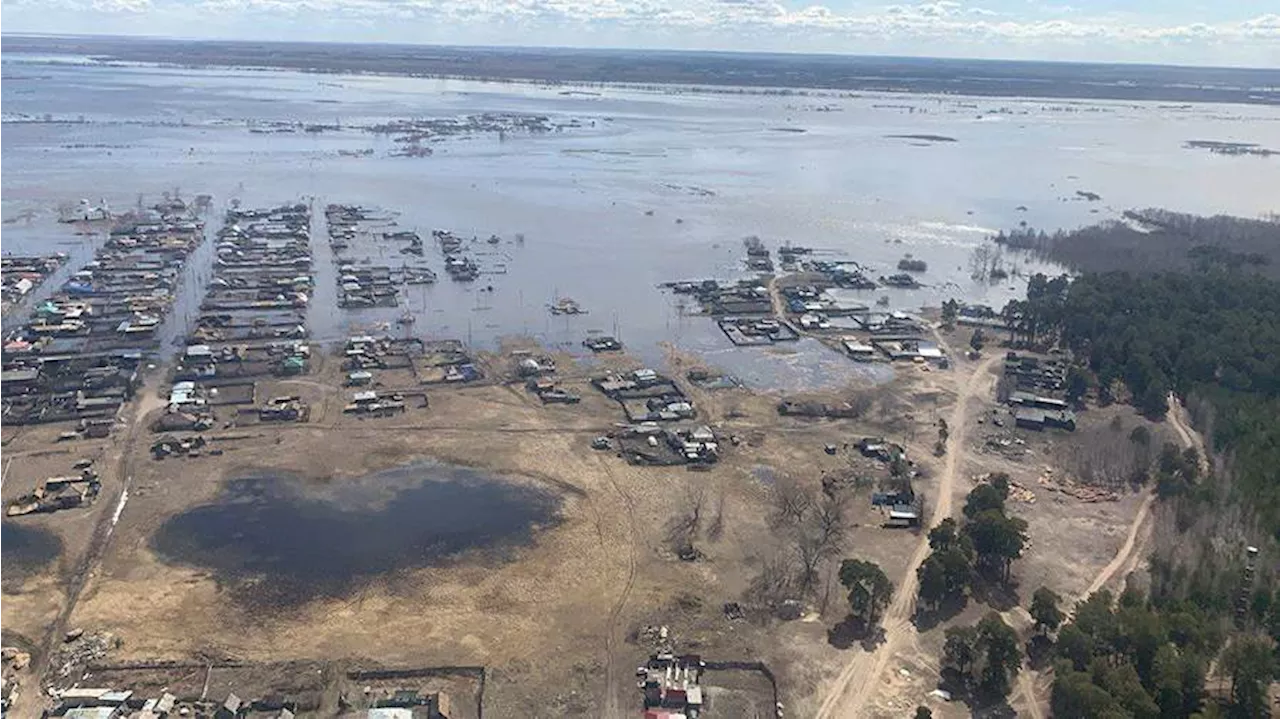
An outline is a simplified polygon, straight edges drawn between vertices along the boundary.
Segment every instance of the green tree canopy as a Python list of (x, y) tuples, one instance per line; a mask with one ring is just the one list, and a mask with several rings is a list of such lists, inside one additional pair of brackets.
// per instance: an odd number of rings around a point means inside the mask
[(849, 601), (854, 614), (862, 619), (869, 625), (875, 624), (892, 597), (893, 585), (877, 564), (865, 560), (847, 559), (841, 563), (838, 576), (841, 583), (849, 592)]
[(1031, 605), (1029, 610), (1038, 631), (1045, 632), (1051, 632), (1057, 629), (1065, 616), (1059, 606), (1061, 598), (1049, 588), (1042, 586), (1034, 592)]
[(995, 510), (1003, 513), (1007, 492), (1002, 492), (1000, 488), (990, 483), (983, 483), (976, 486), (968, 495), (962, 512), (966, 518), (971, 519), (988, 510)]
[(944, 654), (943, 661), (944, 665), (954, 670), (963, 678), (968, 678), (978, 655), (978, 632), (976, 627), (968, 626), (954, 626), (945, 629)]
[(991, 698), (1002, 698), (1008, 695), (1011, 688), (1011, 679), (1020, 671), (1021, 659), (1016, 632), (1003, 619), (999, 613), (993, 611), (987, 614), (977, 625), (979, 643), (986, 655), (979, 686), (982, 692)]
[(1019, 518), (1006, 516), (999, 510), (989, 509), (974, 517), (965, 525), (964, 532), (972, 541), (979, 567), (988, 569), (997, 574), (1002, 581), (1009, 581), (1012, 562), (1020, 557), (1028, 539), (1026, 521)]
[(1231, 677), (1231, 705), (1229, 716), (1241, 719), (1252, 719), (1270, 716), (1270, 701), (1267, 693), (1271, 682), (1275, 676), (1275, 666), (1274, 649), (1269, 639), (1257, 636), (1240, 636), (1233, 640), (1222, 655), (1221, 666), (1224, 673)]

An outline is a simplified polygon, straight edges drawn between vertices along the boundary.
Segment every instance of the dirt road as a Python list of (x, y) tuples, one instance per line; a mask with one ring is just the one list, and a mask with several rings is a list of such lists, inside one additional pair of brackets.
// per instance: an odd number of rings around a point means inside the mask
[(606, 693), (604, 709), (602, 715), (607, 719), (620, 719), (630, 713), (621, 711), (619, 700), (619, 681), (616, 675), (619, 662), (616, 656), (625, 628), (620, 619), (635, 583), (638, 533), (636, 529), (633, 500), (616, 478), (614, 470), (610, 463), (606, 461), (601, 463), (604, 475), (612, 488), (622, 500), (626, 510), (629, 532), (627, 578), (622, 590), (610, 611), (605, 639), (605, 687)]
[[(864, 704), (873, 693), (889, 661), (916, 630), (910, 619), (914, 612), (917, 587), (917, 570), (929, 553), (928, 535), (922, 535), (917, 547), (896, 587), (893, 600), (883, 619), (884, 640), (875, 651), (858, 653), (842, 670), (820, 706), (816, 717), (862, 717)], [(972, 397), (989, 391), (992, 380), (988, 372), (1001, 355), (993, 354), (982, 361), (964, 381), (948, 421), (947, 458), (936, 490), (937, 498), (928, 527), (932, 528), (952, 514), (952, 495), (969, 429), (965, 408)]]
[[(1095, 577), (1088, 587), (1068, 609), (1066, 622), (1074, 617), (1076, 603), (1088, 598), (1108, 584), (1119, 572), (1123, 577), (1134, 571), (1146, 549), (1151, 533), (1142, 531), (1150, 516), (1156, 495), (1153, 488), (1149, 488), (1129, 528), (1125, 541), (1112, 559)], [(1201, 473), (1209, 472), (1209, 465), (1202, 438), (1190, 427), (1185, 409), (1174, 394), (1170, 393), (1167, 419), (1185, 448), (1194, 448), (1198, 451)], [(1022, 672), (1019, 678), (1018, 692), (1024, 704), (1034, 716), (1039, 717), (1041, 703), (1046, 698), (1036, 693), (1034, 680), (1029, 676), (1030, 672)]]
[(1210, 470), (1207, 452), (1202, 438), (1195, 430), (1190, 427), (1189, 419), (1185, 408), (1174, 394), (1170, 392), (1168, 401), (1169, 407), (1167, 415), (1170, 425), (1179, 436), (1185, 448), (1196, 448), (1199, 458), (1200, 471), (1202, 475), (1207, 474)]
[[(1150, 533), (1141, 533), (1148, 520), (1155, 497), (1153, 490), (1148, 490), (1129, 528), (1125, 541), (1112, 559), (1094, 578), (1087, 589), (1075, 601), (1069, 601), (1064, 624), (1074, 619), (1076, 603), (1087, 598), (1105, 586), (1119, 573), (1123, 576), (1133, 571), (1146, 548), (1146, 542), (1150, 537)], [(1027, 669), (1019, 673), (1014, 703), (1022, 706), (1028, 715), (1040, 719), (1043, 715), (1042, 707), (1048, 698), (1041, 692), (1037, 691), (1037, 672)]]
[(786, 305), (780, 289), (778, 285), (778, 277), (773, 277), (768, 281), (767, 288), (769, 294), (772, 310), (774, 317), (780, 320), (785, 319), (786, 315)]
[(1033, 719), (1043, 719), (1044, 715), (1035, 685), (1035, 678), (1029, 670), (1019, 672), (1017, 679), (1017, 692), (1026, 699), (1023, 705), (1026, 709), (1025, 714)]
[(1082, 595), (1082, 599), (1087, 598), (1105, 586), (1113, 577), (1129, 560), (1138, 544), (1137, 539), (1141, 528), (1149, 516), (1155, 497), (1154, 491), (1148, 490), (1130, 526), (1125, 541), (1110, 562), (1099, 572), (1086, 590)]
[(40, 665), (41, 670), (37, 677), (36, 686), (45, 685), (45, 673), (53, 669), (49, 661), (65, 635), (71, 616), (88, 581), (104, 555), (115, 525), (122, 511), (132, 477), (132, 450), (142, 431), (146, 413), (165, 404), (159, 398), (154, 387), (144, 386), (134, 407), (124, 415), (127, 430), (119, 442), (112, 449), (103, 466), (114, 466), (114, 479), (98, 497), (99, 513), (89, 545), (67, 581), (65, 603), (55, 622), (49, 627), (41, 642)]
[[(1085, 599), (1106, 585), (1121, 568), (1132, 563), (1135, 550), (1140, 554), (1145, 542), (1138, 541), (1141, 529), (1149, 517), (1155, 498), (1154, 488), (1149, 488), (1130, 527), (1125, 541), (1109, 564), (1101, 570), (1080, 598)], [(1169, 396), (1169, 409), (1167, 415), (1170, 425), (1178, 435), (1184, 447), (1197, 449), (1201, 472), (1206, 474), (1209, 469), (1207, 456), (1204, 450), (1202, 438), (1190, 426), (1186, 416), (1186, 410), (1172, 393)]]

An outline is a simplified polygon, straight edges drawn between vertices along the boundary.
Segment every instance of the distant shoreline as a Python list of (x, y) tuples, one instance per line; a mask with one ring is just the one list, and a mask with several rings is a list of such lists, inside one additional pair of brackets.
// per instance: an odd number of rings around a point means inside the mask
[(78, 55), (102, 62), (146, 63), (170, 68), (264, 70), (530, 84), (546, 86), (602, 86), (684, 92), (796, 95), (835, 93), (891, 93), (1002, 98), (1246, 104), (1280, 106), (1280, 70), (1040, 62), (704, 52), (514, 48), (471, 48), (434, 46), (226, 41), (184, 41), (150, 38), (76, 37), (6, 35), (3, 44), (4, 54)]

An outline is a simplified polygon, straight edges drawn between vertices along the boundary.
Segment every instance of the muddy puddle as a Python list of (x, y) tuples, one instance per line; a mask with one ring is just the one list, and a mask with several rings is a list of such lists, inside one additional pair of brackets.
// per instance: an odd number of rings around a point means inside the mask
[(0, 561), (3, 565), (3, 575), (2, 584), (5, 591), (17, 591), (27, 579), (40, 573), (52, 565), (62, 552), (63, 547), (61, 539), (55, 534), (47, 530), (20, 524), (12, 520), (0, 521)]
[(152, 547), (166, 561), (205, 568), (238, 602), (258, 607), (288, 607), (321, 598), (347, 596), (374, 581), (394, 581), (411, 570), (454, 562), (494, 563), (508, 560), (515, 548), (529, 544), (540, 531), (556, 525), (562, 498), (552, 490), (459, 467), (432, 463), (416, 463), (353, 479), (321, 480), (271, 472), (249, 473), (227, 482), (214, 503), (196, 507), (167, 520), (152, 538)]

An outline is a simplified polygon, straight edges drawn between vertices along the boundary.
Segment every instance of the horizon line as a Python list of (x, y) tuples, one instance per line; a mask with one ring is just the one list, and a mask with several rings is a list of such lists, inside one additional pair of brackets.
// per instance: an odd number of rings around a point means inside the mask
[[(505, 44), (483, 45), (366, 40), (359, 41), (337, 40), (258, 39), (142, 34), (108, 34), (19, 31), (0, 31), (0, 40), (7, 37), (121, 40), (152, 40), (206, 43), (259, 43), (287, 45), (304, 45), (373, 46), (491, 50), (503, 49), (616, 53), (623, 52), (757, 56), (843, 58), (921, 61), (1064, 65), (1087, 66), (1109, 66), (1206, 70), (1229, 70), (1280, 73), (1280, 67), (1264, 67), (1240, 65), (1204, 65), (1172, 63), (1125, 61), (1038, 59), (1021, 59), (916, 55), (893, 55), (827, 52), (771, 50), (767, 51), (649, 47), (620, 47)], [(0, 55), (4, 49), (0, 43)]]

